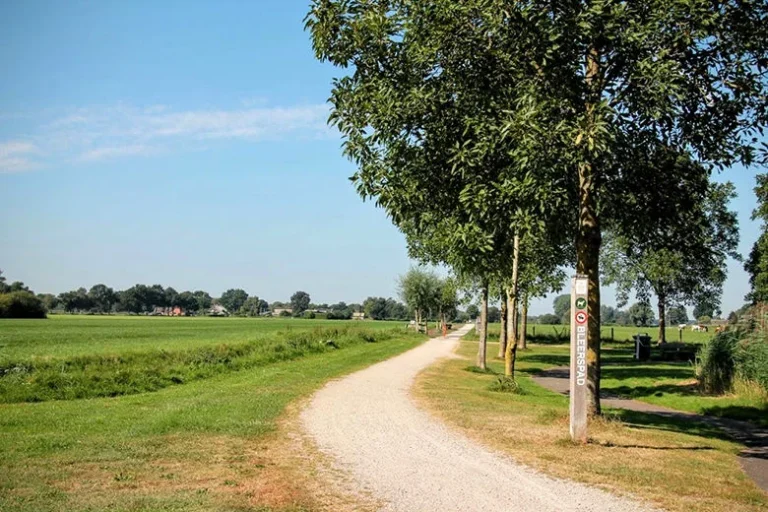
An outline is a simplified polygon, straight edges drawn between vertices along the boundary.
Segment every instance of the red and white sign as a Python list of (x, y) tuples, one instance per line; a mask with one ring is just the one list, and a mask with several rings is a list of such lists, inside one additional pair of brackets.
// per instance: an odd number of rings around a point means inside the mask
[(587, 319), (587, 313), (583, 311), (578, 311), (575, 316), (575, 317), (577, 323), (582, 324), (586, 323)]

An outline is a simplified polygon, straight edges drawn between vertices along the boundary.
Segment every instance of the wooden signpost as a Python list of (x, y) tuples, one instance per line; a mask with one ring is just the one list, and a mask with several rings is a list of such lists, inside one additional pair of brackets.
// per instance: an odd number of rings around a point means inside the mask
[(574, 442), (586, 443), (587, 437), (587, 337), (589, 320), (587, 294), (587, 277), (583, 275), (576, 275), (571, 282), (571, 320), (570, 363), (570, 435)]

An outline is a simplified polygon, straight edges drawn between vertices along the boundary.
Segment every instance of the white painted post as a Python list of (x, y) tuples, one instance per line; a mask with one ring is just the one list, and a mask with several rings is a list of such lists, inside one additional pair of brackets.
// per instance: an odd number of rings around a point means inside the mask
[(587, 276), (581, 275), (575, 275), (571, 281), (572, 286), (571, 293), (571, 340), (570, 363), (570, 432), (571, 438), (574, 442), (587, 443), (587, 336), (589, 319), (587, 306), (588, 302), (587, 292), (588, 288)]

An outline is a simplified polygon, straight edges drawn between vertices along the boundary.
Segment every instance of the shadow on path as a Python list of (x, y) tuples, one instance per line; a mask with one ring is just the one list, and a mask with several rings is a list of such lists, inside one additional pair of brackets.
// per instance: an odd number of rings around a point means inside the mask
[[(606, 394), (601, 394), (601, 402), (603, 406), (621, 410), (618, 415), (621, 420), (638, 428), (650, 428), (684, 433), (712, 438), (734, 440), (744, 445), (745, 449), (740, 454), (740, 462), (745, 471), (763, 490), (768, 491), (768, 430), (759, 428), (749, 423), (731, 419), (685, 412), (639, 401)], [(532, 375), (532, 380), (543, 387), (562, 394), (569, 394), (569, 367), (556, 367)]]

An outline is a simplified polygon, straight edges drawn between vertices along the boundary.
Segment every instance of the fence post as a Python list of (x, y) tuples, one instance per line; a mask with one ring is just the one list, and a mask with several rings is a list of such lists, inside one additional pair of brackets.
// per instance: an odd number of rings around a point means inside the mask
[(532, 336), (535, 337), (536, 335), (536, 327), (534, 324), (532, 327)]
[(614, 329), (615, 328), (611, 327), (611, 340), (612, 342), (615, 341), (614, 336)]
[(682, 343), (683, 341), (683, 330), (685, 329), (679, 329), (679, 342)]

